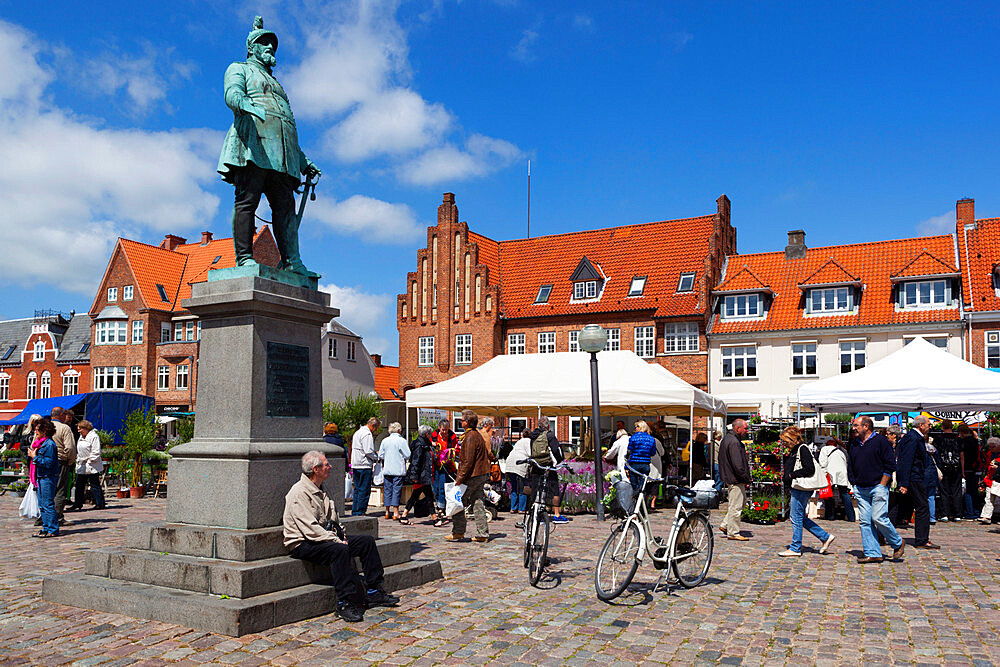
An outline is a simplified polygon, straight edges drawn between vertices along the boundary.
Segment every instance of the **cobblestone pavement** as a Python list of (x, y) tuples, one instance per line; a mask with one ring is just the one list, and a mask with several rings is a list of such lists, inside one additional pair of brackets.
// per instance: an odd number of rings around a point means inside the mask
[[(441, 559), (446, 579), (402, 592), (401, 607), (370, 611), (362, 624), (349, 625), (330, 615), (235, 639), (166, 624), (51, 604), (40, 599), (42, 576), (82, 570), (84, 552), (92, 547), (123, 544), (126, 523), (163, 519), (165, 500), (124, 500), (108, 511), (77, 513), (61, 539), (30, 540), (31, 526), (16, 517), (17, 500), (4, 496), (0, 498), (0, 665), (52, 665), (271, 664), (510, 664), (629, 665), (637, 663), (712, 664), (995, 664), (1000, 662), (1000, 569), (998, 563), (1000, 530), (973, 523), (936, 524), (931, 537), (944, 548), (937, 552), (906, 551), (905, 561), (859, 566), (860, 536), (856, 527), (842, 522), (821, 522), (837, 536), (833, 555), (818, 555), (818, 542), (806, 534), (806, 553), (796, 560), (775, 556), (790, 538), (790, 526), (751, 527), (754, 539), (746, 543), (716, 539), (716, 554), (707, 583), (693, 590), (650, 592), (658, 572), (644, 564), (630, 592), (611, 605), (599, 602), (594, 595), (593, 565), (609, 528), (586, 516), (555, 528), (549, 548), (554, 562), (541, 590), (529, 587), (521, 565), (518, 532), (508, 514), (490, 525), (495, 537), (489, 544), (443, 542), (446, 531), (421, 520), (408, 527), (382, 521), (382, 535), (405, 536), (415, 541), (415, 554)], [(654, 519), (662, 527), (669, 519), (661, 512)], [(903, 535), (912, 544), (912, 530)]]

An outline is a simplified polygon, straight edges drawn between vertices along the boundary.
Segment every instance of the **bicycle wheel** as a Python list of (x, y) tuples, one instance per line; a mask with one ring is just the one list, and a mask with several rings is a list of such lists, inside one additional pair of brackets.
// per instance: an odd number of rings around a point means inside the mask
[(529, 572), (529, 582), (532, 586), (536, 586), (541, 577), (545, 564), (549, 535), (550, 523), (547, 511), (542, 509), (537, 512), (532, 531), (531, 550), (528, 566)]
[(522, 514), (523, 534), (523, 567), (528, 568), (531, 552), (531, 528), (534, 522), (536, 510), (533, 506), (528, 513)]
[(703, 513), (695, 512), (683, 518), (671, 545), (671, 559), (673, 571), (681, 585), (687, 588), (692, 588), (703, 582), (708, 572), (712, 560), (714, 541), (711, 525)]
[(620, 595), (631, 582), (638, 567), (641, 544), (639, 528), (635, 522), (621, 524), (613, 530), (602, 548), (595, 571), (595, 587), (598, 598), (604, 601), (608, 601)]

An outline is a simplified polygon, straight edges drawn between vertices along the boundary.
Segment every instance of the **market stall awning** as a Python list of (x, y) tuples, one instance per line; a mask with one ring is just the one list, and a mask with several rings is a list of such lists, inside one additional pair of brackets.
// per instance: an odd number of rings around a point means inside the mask
[[(486, 414), (501, 416), (535, 416), (540, 410), (547, 416), (589, 414), (591, 407), (590, 376), (590, 356), (582, 351), (545, 354), (499, 355), (481, 366), (449, 380), (408, 391), (405, 398), (408, 407), (438, 408), (455, 411), (472, 407)], [(633, 351), (598, 352), (600, 399), (602, 413), (609, 415), (650, 415), (689, 414), (693, 407), (695, 415), (725, 414), (725, 403), (685, 382), (661, 366), (643, 361)]]
[(23, 410), (16, 416), (8, 420), (4, 420), (0, 421), (0, 425), (10, 425), (27, 424), (32, 414), (37, 414), (43, 416), (49, 416), (55, 407), (60, 407), (66, 409), (73, 409), (86, 399), (87, 394), (77, 394), (73, 395), (45, 398), (33, 399), (28, 402)]
[(970, 363), (918, 337), (898, 351), (862, 369), (803, 385), (798, 392), (799, 404), (826, 411), (837, 410), (884, 412), (919, 410), (1000, 410), (1000, 375)]

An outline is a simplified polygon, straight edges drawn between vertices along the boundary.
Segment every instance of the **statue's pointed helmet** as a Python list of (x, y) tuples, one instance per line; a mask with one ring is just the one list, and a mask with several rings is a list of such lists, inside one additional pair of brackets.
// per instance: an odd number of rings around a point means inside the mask
[(246, 43), (248, 52), (250, 52), (252, 46), (255, 42), (259, 41), (264, 37), (268, 37), (273, 40), (275, 46), (275, 50), (277, 49), (278, 41), (276, 34), (272, 31), (264, 29), (262, 16), (256, 16), (254, 20), (252, 29), (248, 35)]

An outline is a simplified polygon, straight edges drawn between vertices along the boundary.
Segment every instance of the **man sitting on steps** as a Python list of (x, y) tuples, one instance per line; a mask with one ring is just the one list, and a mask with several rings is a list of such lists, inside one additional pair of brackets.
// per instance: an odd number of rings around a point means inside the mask
[[(299, 481), (293, 485), (285, 498), (283, 521), (284, 546), (290, 551), (290, 557), (329, 566), (338, 600), (336, 614), (348, 622), (362, 622), (364, 606), (396, 606), (400, 599), (382, 590), (383, 566), (373, 537), (369, 535), (346, 535), (338, 522), (338, 517), (334, 503), (321, 488), (333, 469), (324, 454), (318, 451), (310, 451), (303, 455), (301, 462), (303, 473)], [(367, 600), (361, 599), (356, 586), (357, 576), (352, 563), (355, 557), (360, 558), (366, 584)]]

